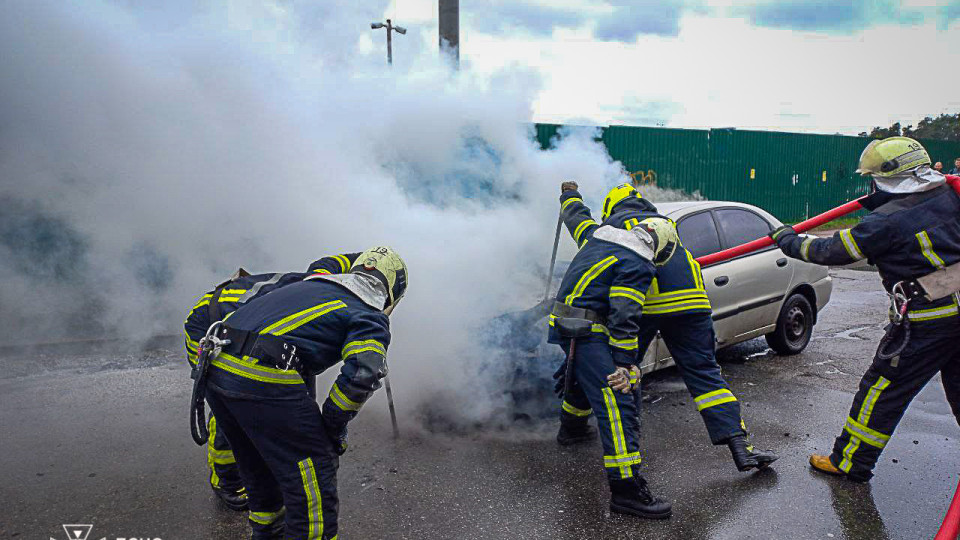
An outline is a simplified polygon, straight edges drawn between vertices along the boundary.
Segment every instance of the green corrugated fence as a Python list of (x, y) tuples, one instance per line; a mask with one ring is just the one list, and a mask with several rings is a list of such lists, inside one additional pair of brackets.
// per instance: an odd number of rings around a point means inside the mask
[[(867, 193), (870, 182), (854, 173), (860, 154), (870, 139), (852, 136), (807, 134), (729, 129), (701, 130), (619, 126), (614, 125), (602, 129), (602, 139), (613, 159), (618, 161), (642, 183), (652, 183), (662, 188), (677, 189), (690, 193), (698, 192), (707, 199), (739, 201), (762, 207), (786, 222), (795, 222), (817, 214)], [(942, 161), (946, 171), (952, 168), (954, 159), (960, 156), (960, 142), (921, 140), (935, 162)], [(542, 148), (548, 148), (562, 126), (551, 124), (536, 124), (536, 137)]]

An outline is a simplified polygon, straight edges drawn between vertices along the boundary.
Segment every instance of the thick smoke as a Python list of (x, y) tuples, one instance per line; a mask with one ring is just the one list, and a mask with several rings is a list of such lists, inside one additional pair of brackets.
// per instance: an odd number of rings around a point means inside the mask
[[(399, 395), (425, 394), (412, 390), (476, 385), (489, 321), (502, 313), (528, 308), (540, 301), (556, 221), (558, 185), (562, 179), (577, 178), (594, 201), (625, 176), (588, 129), (565, 134), (550, 151), (541, 151), (531, 138), (531, 104), (539, 83), (536, 73), (509, 67), (491, 76), (452, 71), (433, 49), (434, 36), (415, 30), (399, 44), (406, 59), (388, 71), (380, 47), (362, 47), (371, 20), (382, 18), (387, 2), (213, 2), (199, 9), (191, 3), (21, 0), (7, 3), (0, 21), (0, 199), (0, 333), (0, 343), (35, 342), (103, 335), (135, 337), (178, 333), (191, 300), (240, 266), (257, 272), (301, 270), (319, 256), (387, 243), (400, 251), (411, 269), (410, 290), (393, 317), (392, 374)], [(478, 417), (493, 409), (474, 404)]]

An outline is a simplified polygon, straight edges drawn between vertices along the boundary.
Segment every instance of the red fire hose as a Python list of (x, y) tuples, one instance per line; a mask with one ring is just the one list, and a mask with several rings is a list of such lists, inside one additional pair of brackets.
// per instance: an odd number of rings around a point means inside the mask
[(956, 540), (960, 531), (960, 486), (959, 484), (957, 490), (949, 507), (942, 524), (935, 537), (934, 540)]
[[(731, 248), (697, 258), (697, 262), (703, 266), (721, 262), (773, 245), (773, 240), (767, 236), (759, 239)], [(848, 202), (840, 206), (797, 224), (792, 227), (799, 234), (827, 223), (862, 208), (860, 201), (866, 197), (862, 197), (853, 201)], [(946, 175), (947, 180), (958, 194), (960, 194), (960, 176)]]

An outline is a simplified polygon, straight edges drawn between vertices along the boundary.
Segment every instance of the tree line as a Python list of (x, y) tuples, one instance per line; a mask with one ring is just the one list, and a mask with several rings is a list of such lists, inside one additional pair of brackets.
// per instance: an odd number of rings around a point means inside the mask
[(860, 132), (859, 136), (880, 139), (895, 136), (904, 136), (913, 138), (943, 140), (960, 141), (960, 114), (942, 114), (936, 118), (928, 116), (919, 122), (915, 129), (911, 124), (904, 127), (898, 122), (888, 127), (875, 127), (869, 132)]

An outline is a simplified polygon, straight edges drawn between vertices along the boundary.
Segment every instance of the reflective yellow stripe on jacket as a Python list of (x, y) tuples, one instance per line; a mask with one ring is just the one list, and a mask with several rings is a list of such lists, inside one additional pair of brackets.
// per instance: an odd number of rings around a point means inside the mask
[(644, 305), (644, 315), (660, 315), (677, 313), (694, 310), (711, 310), (711, 305), (703, 284), (700, 266), (687, 250), (686, 254), (689, 264), (693, 288), (682, 289), (660, 292), (658, 280), (654, 279), (648, 291)]
[(344, 411), (359, 411), (363, 404), (352, 400), (345, 395), (336, 383), (334, 383), (330, 391), (329, 396), (330, 400), (339, 408)]
[(712, 309), (706, 292), (702, 289), (696, 288), (678, 290), (665, 293), (649, 293), (646, 298), (643, 311), (644, 315), (653, 315), (674, 313), (692, 310)]
[(608, 268), (618, 261), (617, 257), (611, 255), (601, 260), (586, 271), (581, 277), (570, 294), (566, 297), (565, 302), (568, 306), (572, 306), (575, 299), (582, 295), (591, 282), (604, 272)]
[(951, 297), (952, 301), (949, 305), (925, 309), (909, 310), (906, 315), (911, 322), (920, 322), (957, 316), (958, 314), (958, 305), (955, 297)]
[(347, 273), (350, 267), (350, 263), (348, 258), (343, 255), (338, 255), (333, 256), (339, 264), (341, 269), (341, 273)]
[(222, 352), (212, 360), (211, 365), (235, 375), (261, 382), (279, 384), (303, 384), (303, 379), (294, 369), (285, 371), (277, 368), (258, 364), (259, 360), (251, 357), (238, 358), (229, 354)]
[(346, 304), (340, 300), (336, 300), (311, 307), (290, 315), (279, 320), (263, 329), (259, 334), (283, 335), (317, 318), (337, 309), (345, 308)]
[(225, 289), (222, 290), (218, 299), (219, 302), (239, 302), (240, 296), (247, 292), (247, 289)]
[(598, 225), (594, 220), (590, 219), (584, 219), (575, 229), (573, 234), (575, 242), (582, 247), (583, 243), (581, 239), (583, 233), (589, 226), (594, 225)]
[(945, 266), (944, 262), (940, 256), (935, 251), (931, 241), (926, 231), (921, 231), (915, 235), (917, 238), (921, 248), (922, 253), (926, 259), (930, 262), (933, 267), (939, 269)]
[(618, 286), (612, 286), (610, 289), (609, 298), (622, 297), (631, 300), (643, 306), (645, 302), (646, 296), (638, 290), (633, 288)]

